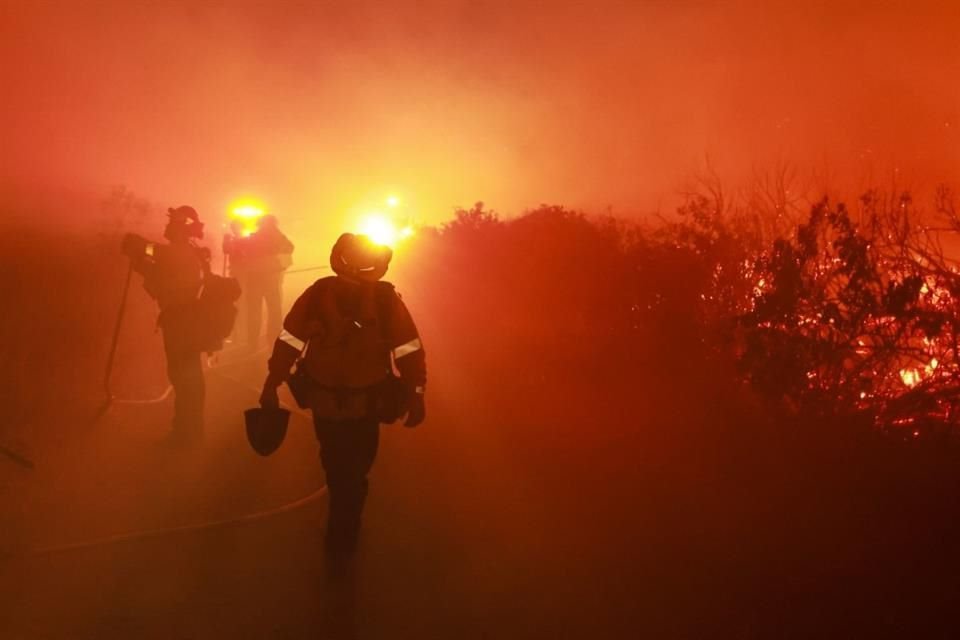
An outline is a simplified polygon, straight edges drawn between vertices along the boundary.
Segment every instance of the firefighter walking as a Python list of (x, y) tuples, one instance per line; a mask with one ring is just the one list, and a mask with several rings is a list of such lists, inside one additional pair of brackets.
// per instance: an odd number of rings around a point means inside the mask
[[(278, 407), (277, 387), (286, 380), (300, 405), (311, 408), (330, 498), (326, 543), (328, 551), (350, 553), (356, 548), (364, 503), (368, 492), (367, 476), (377, 455), (380, 422), (392, 422), (404, 414), (406, 427), (417, 427), (425, 418), (424, 392), (426, 381), (425, 355), (418, 331), (407, 308), (390, 283), (381, 281), (387, 270), (393, 251), (361, 235), (345, 234), (338, 239), (331, 253), (331, 267), (336, 275), (315, 281), (295, 302), (274, 345), (260, 402), (265, 409)], [(394, 365), (400, 376), (393, 376)]]

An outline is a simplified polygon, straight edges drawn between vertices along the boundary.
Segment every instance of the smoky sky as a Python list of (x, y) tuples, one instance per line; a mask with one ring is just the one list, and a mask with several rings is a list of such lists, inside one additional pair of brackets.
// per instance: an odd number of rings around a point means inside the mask
[(780, 160), (854, 180), (893, 168), (925, 184), (957, 178), (960, 112), (960, 4), (925, 3), (501, 2), (145, 2), (35, 2), (0, 0), (2, 180), (101, 188), (120, 183), (153, 199), (217, 209), (236, 196), (253, 194), (294, 216), (342, 212), (388, 192), (400, 194), (427, 223), (444, 219), (454, 206), (482, 200), (508, 213), (546, 201), (595, 210), (644, 211), (662, 205), (706, 158), (733, 181)]

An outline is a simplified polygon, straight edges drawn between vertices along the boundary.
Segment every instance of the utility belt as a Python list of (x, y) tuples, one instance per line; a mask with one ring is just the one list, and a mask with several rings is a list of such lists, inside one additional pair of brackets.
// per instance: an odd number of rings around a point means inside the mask
[(304, 409), (311, 409), (315, 416), (331, 420), (351, 420), (375, 418), (382, 423), (394, 423), (407, 412), (405, 388), (400, 378), (390, 372), (384, 379), (366, 387), (352, 388), (323, 386), (309, 374), (302, 360), (298, 363), (287, 383), (298, 406)]

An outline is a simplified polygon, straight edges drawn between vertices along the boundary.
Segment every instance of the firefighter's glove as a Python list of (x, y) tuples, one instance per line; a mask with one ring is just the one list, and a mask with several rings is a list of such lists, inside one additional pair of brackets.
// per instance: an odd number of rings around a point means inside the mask
[(426, 416), (423, 387), (418, 387), (410, 391), (408, 398), (408, 412), (404, 426), (412, 428), (417, 426), (423, 422)]
[(279, 408), (278, 386), (283, 382), (279, 377), (271, 374), (265, 380), (260, 399), (260, 406), (264, 408)]
[(149, 243), (145, 238), (137, 234), (128, 233), (124, 235), (121, 244), (121, 252), (129, 258), (136, 259), (144, 257)]

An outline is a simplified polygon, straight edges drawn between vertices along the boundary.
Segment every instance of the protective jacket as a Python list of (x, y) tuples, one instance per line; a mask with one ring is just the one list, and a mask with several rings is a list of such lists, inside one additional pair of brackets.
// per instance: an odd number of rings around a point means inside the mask
[(291, 255), (294, 250), (294, 245), (282, 232), (274, 228), (264, 228), (254, 233), (241, 241), (243, 258), (245, 268), (253, 274), (263, 273), (264, 274), (281, 273), (291, 265), (292, 261)]
[(394, 364), (408, 390), (422, 392), (426, 382), (425, 354), (418, 331), (408, 310), (391, 283), (383, 282), (357, 282), (341, 276), (331, 276), (317, 281), (298, 298), (283, 322), (283, 329), (275, 344), (269, 364), (270, 375), (278, 380), (286, 379), (298, 358), (308, 374), (327, 393), (319, 395), (313, 408), (315, 414), (334, 420), (364, 418), (369, 401), (362, 391), (371, 389), (391, 375)]

